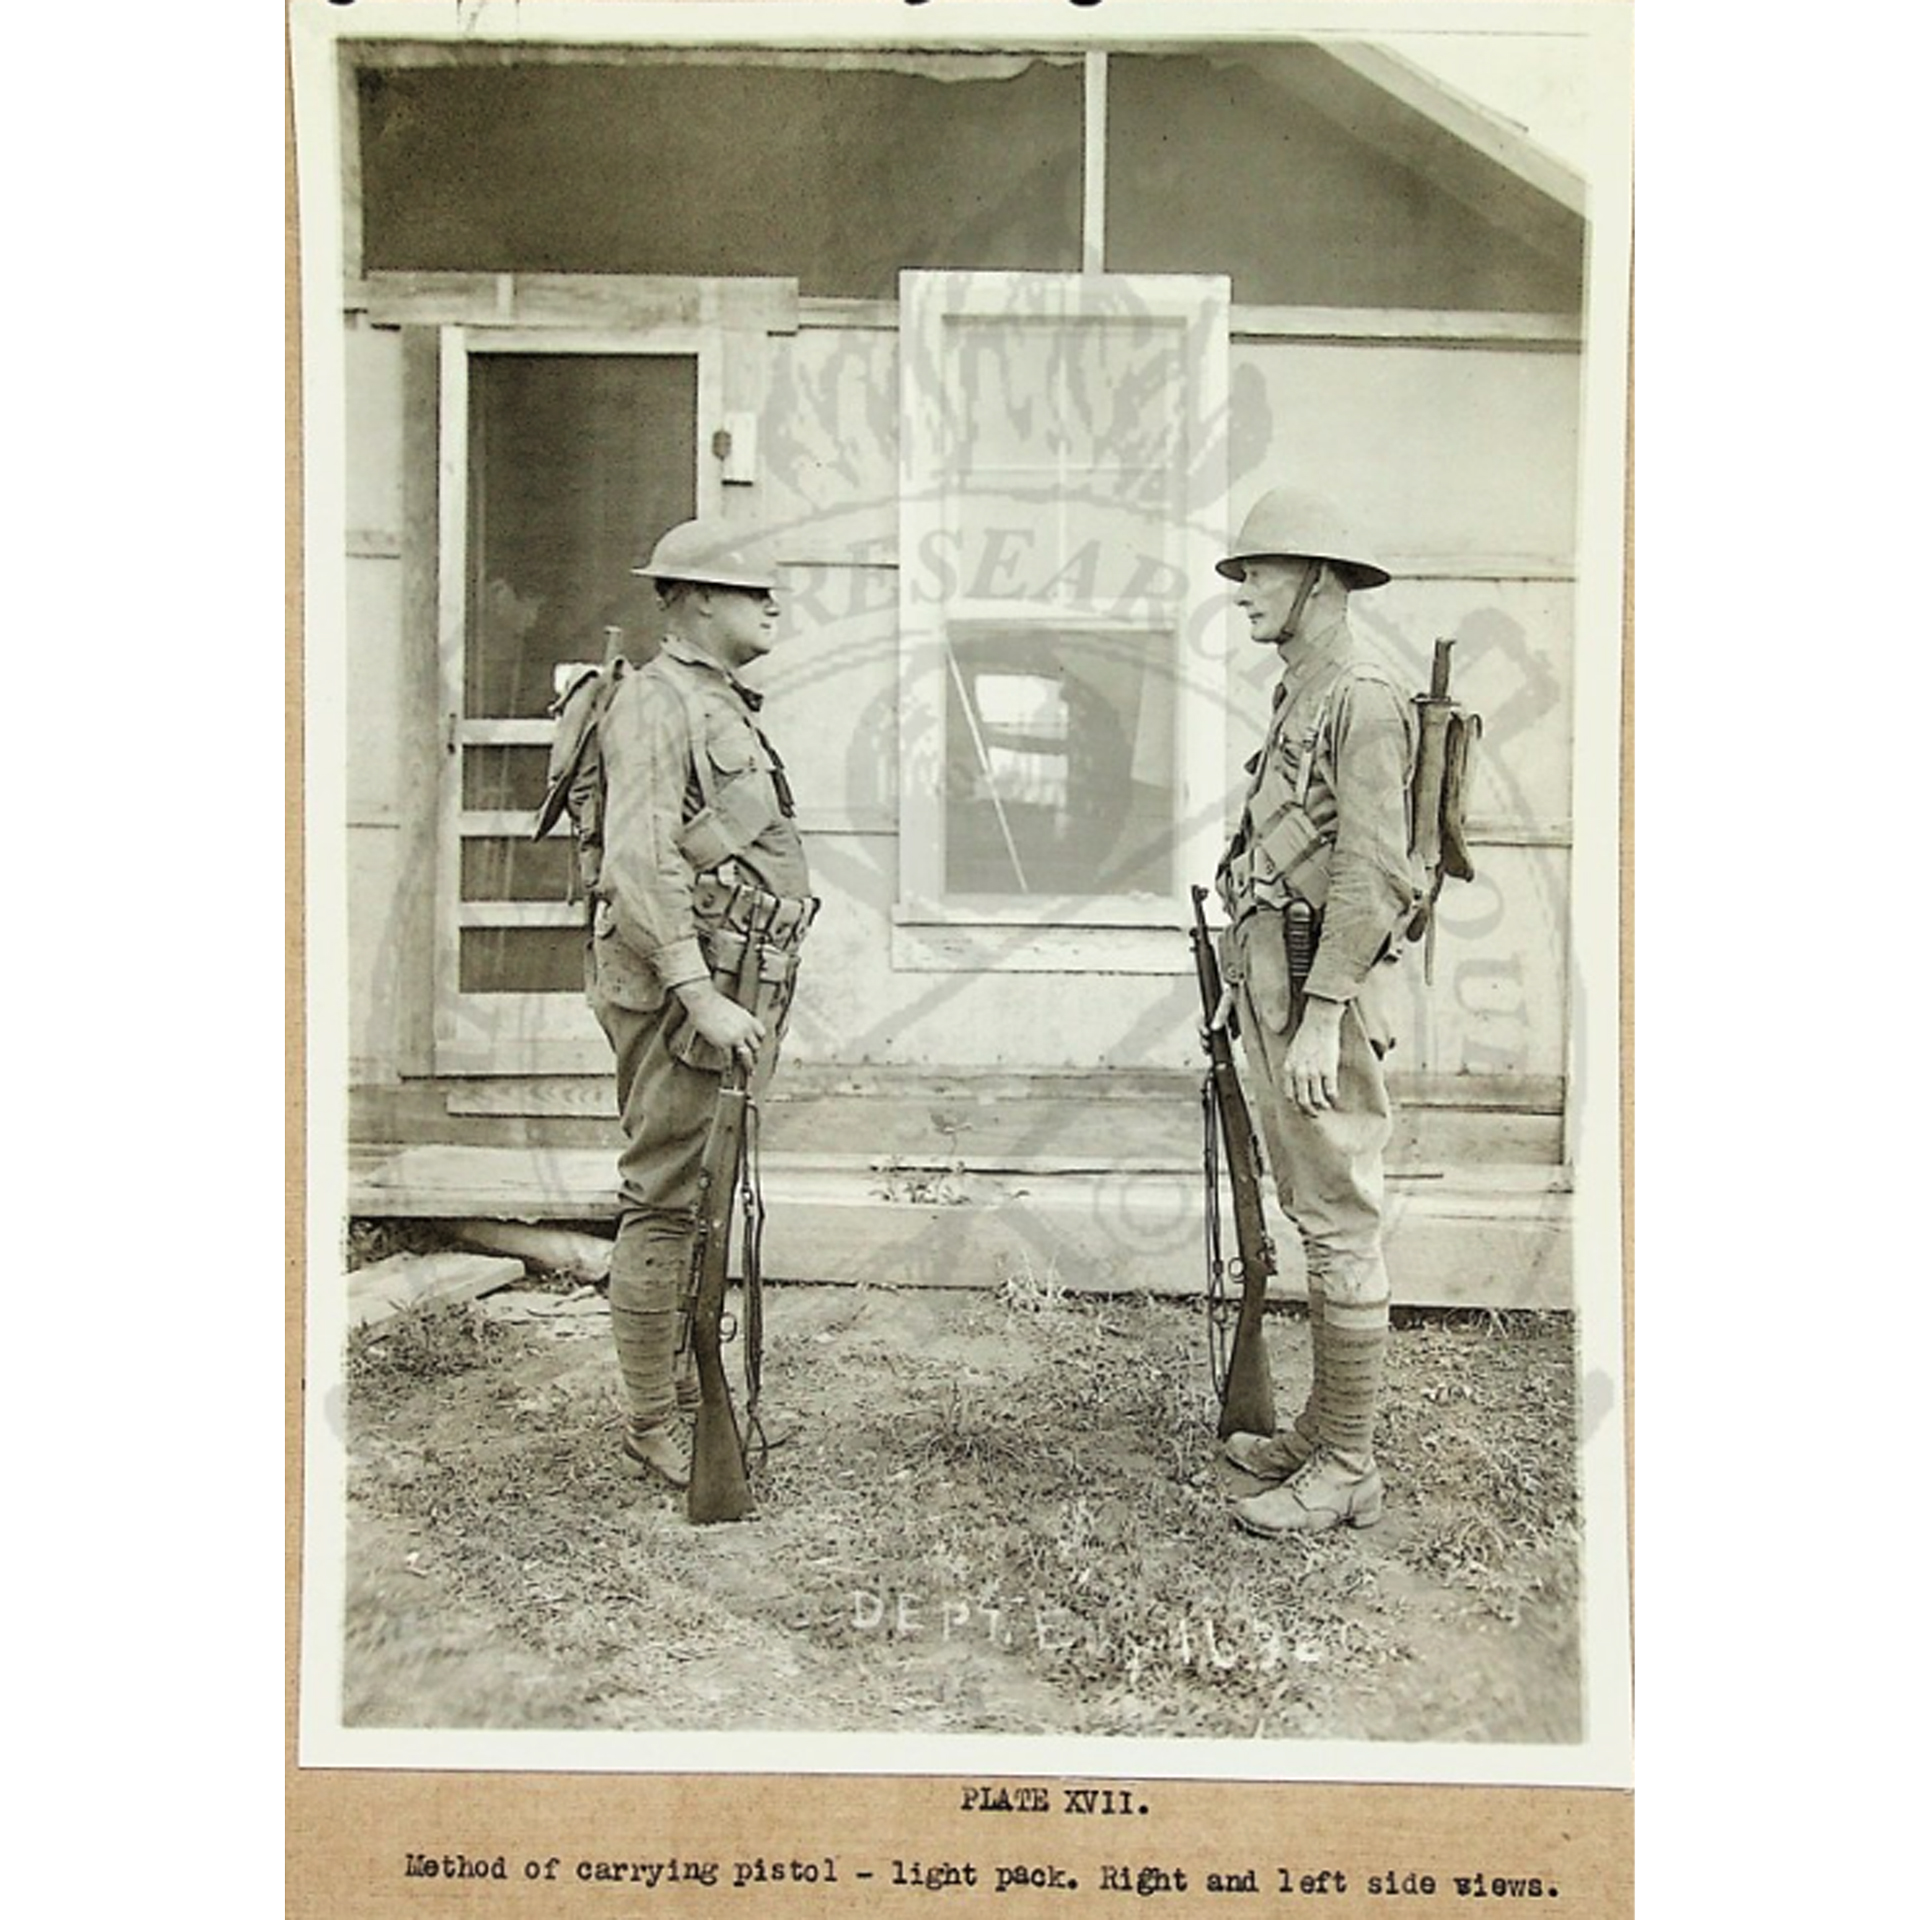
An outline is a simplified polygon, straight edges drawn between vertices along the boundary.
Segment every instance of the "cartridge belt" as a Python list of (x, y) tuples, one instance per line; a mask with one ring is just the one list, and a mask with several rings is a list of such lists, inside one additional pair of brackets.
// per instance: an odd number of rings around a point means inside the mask
[[(698, 936), (702, 952), (710, 969), (715, 975), (738, 976), (742, 973), (749, 942), (748, 936), (720, 928), (701, 930)], [(798, 955), (795, 946), (778, 947), (769, 943), (761, 949), (760, 979), (767, 985), (778, 985), (790, 979), (797, 966)]]
[[(1311, 936), (1295, 935), (1294, 956), (1317, 945), (1325, 908), (1288, 889), (1284, 880), (1253, 871), (1253, 855), (1243, 850), (1234, 852), (1222, 864), (1216, 877), (1217, 890), (1227, 911), (1230, 926), (1237, 929), (1255, 912), (1304, 913), (1310, 916)], [(1403, 946), (1418, 935), (1410, 931), (1423, 910), (1418, 900), (1402, 913), (1375, 954), (1374, 964), (1397, 959)]]
[(786, 961), (798, 948), (817, 913), (820, 902), (814, 897), (790, 897), (773, 894), (741, 876), (731, 861), (696, 877), (693, 892), (693, 910), (703, 945), (709, 949), (709, 964), (719, 966), (716, 954), (728, 955), (723, 971), (737, 971), (748, 937), (765, 950), (764, 968), (768, 979), (782, 978), (786, 969), (776, 972), (772, 963), (778, 957)]

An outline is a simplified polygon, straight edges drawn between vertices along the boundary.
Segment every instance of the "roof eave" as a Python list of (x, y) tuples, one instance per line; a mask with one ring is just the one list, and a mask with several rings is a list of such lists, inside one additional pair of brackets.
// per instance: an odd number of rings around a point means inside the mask
[(1588, 196), (1584, 179), (1577, 171), (1536, 145), (1517, 124), (1493, 115), (1399, 54), (1376, 45), (1340, 40), (1321, 41), (1322, 49), (1358, 75), (1571, 212), (1585, 219)]

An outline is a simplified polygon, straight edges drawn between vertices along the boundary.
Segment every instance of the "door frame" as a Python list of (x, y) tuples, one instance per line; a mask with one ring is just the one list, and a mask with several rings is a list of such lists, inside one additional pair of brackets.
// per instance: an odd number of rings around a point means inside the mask
[(474, 357), (491, 354), (575, 354), (691, 358), (695, 363), (696, 512), (707, 516), (718, 509), (723, 477), (718, 460), (701, 457), (722, 421), (723, 334), (719, 328), (677, 325), (609, 329), (518, 325), (441, 327), (438, 463), (437, 737), (440, 743), (432, 979), (434, 1072), (443, 1075), (599, 1072), (608, 1065), (604, 1040), (580, 992), (464, 993), (459, 978), (461, 932), (468, 927), (582, 927), (584, 911), (578, 901), (462, 901), (462, 853), (465, 840), (527, 834), (533, 814), (464, 808), (464, 750), (477, 745), (544, 747), (552, 741), (551, 719), (469, 717), (466, 712), (470, 511), (470, 369)]

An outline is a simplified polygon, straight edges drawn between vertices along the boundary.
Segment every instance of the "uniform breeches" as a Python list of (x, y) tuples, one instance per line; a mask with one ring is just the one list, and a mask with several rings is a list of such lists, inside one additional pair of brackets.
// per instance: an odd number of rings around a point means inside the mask
[(1391, 1131), (1391, 1113), (1383, 1070), (1356, 1006), (1350, 1003), (1341, 1017), (1336, 1105), (1318, 1115), (1300, 1108), (1286, 1093), (1282, 1067), (1297, 1027), (1297, 1011), (1283, 1030), (1262, 1027), (1243, 988), (1235, 995), (1249, 1076), (1280, 1204), (1302, 1235), (1310, 1291), (1341, 1305), (1376, 1307), (1388, 1302), (1390, 1289), (1382, 1252), (1385, 1150)]
[[(641, 1013), (594, 996), (590, 1001), (614, 1051), (616, 1088), (624, 1139), (619, 1165), (619, 1219), (610, 1272), (609, 1297), (616, 1350), (632, 1413), (644, 1420), (666, 1419), (673, 1407), (675, 1360), (683, 1339), (701, 1165), (718, 1102), (721, 1075), (684, 1065), (672, 1055), (665, 1036), (671, 1003)], [(764, 1048), (754, 1084), (763, 1085), (775, 1065), (777, 1043)]]
[(635, 1222), (690, 1231), (697, 1196), (700, 1165), (718, 1098), (720, 1075), (685, 1066), (673, 1057), (664, 1038), (670, 1004), (643, 1013), (596, 999), (593, 1007), (614, 1051), (616, 1090), (624, 1138), (619, 1162), (621, 1231), (624, 1235)]

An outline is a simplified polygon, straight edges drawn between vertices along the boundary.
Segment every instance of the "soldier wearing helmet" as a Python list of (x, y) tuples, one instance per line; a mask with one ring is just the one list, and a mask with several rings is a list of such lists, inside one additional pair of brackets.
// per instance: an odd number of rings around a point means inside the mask
[(1362, 652), (1347, 622), (1348, 597), (1390, 579), (1327, 501), (1280, 488), (1258, 499), (1218, 571), (1234, 583), (1255, 644), (1277, 648), (1284, 669), (1268, 730), (1216, 882), (1231, 924), (1222, 955), (1280, 1203), (1299, 1230), (1306, 1253), (1312, 1347), (1312, 1387), (1298, 1416), (1271, 1438), (1236, 1433), (1225, 1445), (1231, 1462), (1272, 1486), (1231, 1506), (1235, 1523), (1259, 1535), (1373, 1522), (1383, 1501), (1372, 1441), (1389, 1323), (1389, 1281), (1382, 1253), (1383, 1158), (1392, 1122), (1381, 1060), (1390, 1045), (1380, 991), (1417, 896), (1409, 847), (1409, 794), (1417, 736), (1412, 701), (1392, 676)]
[[(655, 659), (620, 678), (599, 726), (606, 789), (587, 997), (613, 1048), (625, 1144), (620, 1160), (620, 1213), (609, 1287), (615, 1345), (628, 1403), (626, 1455), (676, 1488), (687, 1485), (691, 1458), (681, 1418), (699, 1403), (683, 1326), (700, 1162), (729, 1056), (738, 1054), (761, 1084), (772, 1070), (790, 1000), (798, 948), (816, 906), (782, 761), (757, 722), (762, 699), (738, 675), (773, 647), (779, 613), (773, 574), (727, 527), (694, 519), (668, 530), (636, 575), (652, 579), (665, 614), (665, 638)], [(773, 949), (754, 1007), (729, 999), (744, 948), (739, 929), (752, 929)]]

